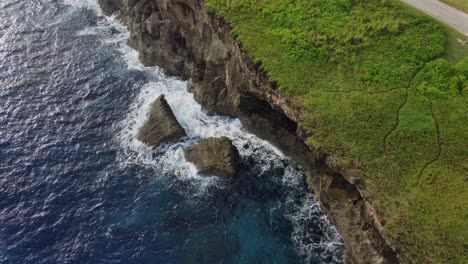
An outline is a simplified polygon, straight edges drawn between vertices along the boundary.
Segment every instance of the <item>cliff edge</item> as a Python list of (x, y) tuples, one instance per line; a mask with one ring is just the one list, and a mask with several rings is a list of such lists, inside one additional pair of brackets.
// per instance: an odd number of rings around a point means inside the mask
[[(98, 0), (107, 14), (119, 10), (123, 21), (127, 24), (131, 34), (129, 45), (139, 51), (141, 62), (148, 66), (160, 66), (170, 74), (189, 80), (189, 90), (207, 112), (238, 117), (248, 130), (278, 147), (286, 154), (298, 162), (306, 170), (308, 184), (315, 193), (324, 210), (340, 232), (346, 246), (345, 259), (346, 263), (399, 263), (399, 252), (390, 239), (380, 215), (366, 197), (367, 193), (361, 186), (361, 171), (344, 166), (319, 152), (309, 144), (304, 143), (310, 138), (310, 131), (305, 130), (300, 124), (304, 121), (304, 108), (292, 101), (294, 97), (286, 97), (278, 88), (277, 82), (271, 80), (263, 70), (243, 51), (243, 47), (232, 37), (232, 27), (206, 10), (203, 0)], [(397, 90), (403, 97), (405, 89)]]

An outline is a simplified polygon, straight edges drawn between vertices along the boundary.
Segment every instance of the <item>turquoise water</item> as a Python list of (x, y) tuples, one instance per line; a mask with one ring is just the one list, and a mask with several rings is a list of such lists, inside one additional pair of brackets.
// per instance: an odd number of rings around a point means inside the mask
[[(94, 1), (4, 0), (0, 5), (0, 263), (341, 263), (343, 251), (341, 239), (320, 209), (313, 195), (306, 190), (303, 173), (297, 165), (268, 143), (248, 133), (237, 119), (206, 115), (186, 90), (186, 83), (176, 78), (165, 76), (160, 69), (143, 67), (138, 61), (136, 52), (125, 46), (129, 33), (114, 17), (103, 17)], [(242, 164), (236, 180), (227, 181), (212, 177), (199, 177), (195, 168), (184, 160), (183, 149), (191, 146), (201, 139), (209, 136), (226, 136), (232, 139), (242, 156)], [(136, 140), (136, 133), (144, 121), (149, 106), (160, 94), (164, 94), (188, 136), (179, 141), (152, 150)]]

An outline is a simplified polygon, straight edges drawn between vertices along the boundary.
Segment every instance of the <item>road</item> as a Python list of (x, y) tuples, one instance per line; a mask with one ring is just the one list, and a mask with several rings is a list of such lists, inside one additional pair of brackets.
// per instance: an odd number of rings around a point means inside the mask
[(437, 0), (401, 0), (401, 1), (418, 9), (429, 15), (450, 26), (463, 34), (468, 37), (468, 14), (461, 11)]

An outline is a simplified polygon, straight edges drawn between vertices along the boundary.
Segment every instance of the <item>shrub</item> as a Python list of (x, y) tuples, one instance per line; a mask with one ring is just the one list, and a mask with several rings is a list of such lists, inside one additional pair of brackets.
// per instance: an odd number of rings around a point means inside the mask
[(462, 75), (467, 79), (468, 79), (468, 57), (465, 58), (457, 64), (456, 63), (455, 69), (458, 73)]
[(429, 97), (430, 98), (444, 98), (455, 95), (460, 94), (462, 88), (463, 88), (465, 77), (460, 74), (444, 59), (436, 59), (436, 60), (429, 62), (415, 77), (412, 84), (420, 93)]

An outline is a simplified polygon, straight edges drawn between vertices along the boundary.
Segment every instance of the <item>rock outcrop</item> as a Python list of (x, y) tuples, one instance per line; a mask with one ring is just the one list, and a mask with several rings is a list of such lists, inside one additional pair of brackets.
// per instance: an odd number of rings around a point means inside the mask
[(178, 122), (166, 100), (162, 94), (152, 103), (150, 112), (147, 120), (140, 130), (138, 136), (138, 140), (150, 146), (154, 147), (166, 142), (176, 140), (185, 136), (186, 135), (185, 131), (182, 127)]
[(197, 167), (199, 175), (210, 176), (219, 176), (229, 178), (233, 177), (235, 174), (240, 161), (239, 153), (236, 147), (232, 143), (230, 139), (226, 137), (222, 137), (220, 138), (210, 138), (204, 139), (197, 145), (185, 151), (185, 157), (187, 161), (193, 163)]
[(321, 203), (323, 209), (341, 234), (346, 246), (345, 261), (349, 263), (398, 263), (397, 254), (386, 238), (384, 229), (375, 211), (353, 180), (353, 172), (348, 172), (327, 163), (330, 159), (320, 158), (304, 143), (307, 135), (298, 125), (302, 120), (301, 110), (295, 107), (284, 97), (278, 91), (275, 83), (271, 83), (266, 74), (259, 69), (242, 50), (240, 45), (231, 37), (231, 28), (221, 20), (207, 13), (202, 0), (99, 0), (102, 5), (108, 8), (120, 9), (122, 20), (127, 24), (131, 34), (129, 45), (139, 51), (141, 62), (149, 66), (159, 66), (166, 70), (168, 74), (176, 75), (189, 80), (189, 91), (193, 93), (195, 98), (208, 112), (238, 117), (248, 130), (275, 145), (301, 165), (307, 174), (307, 182)]

